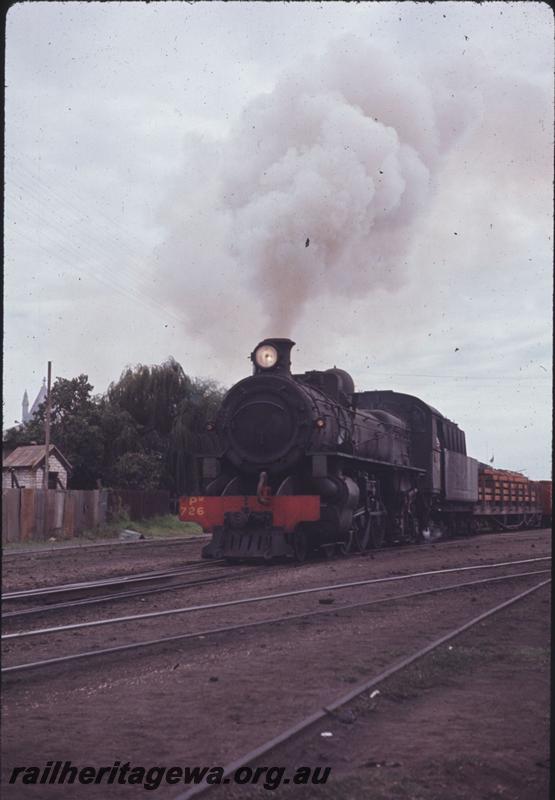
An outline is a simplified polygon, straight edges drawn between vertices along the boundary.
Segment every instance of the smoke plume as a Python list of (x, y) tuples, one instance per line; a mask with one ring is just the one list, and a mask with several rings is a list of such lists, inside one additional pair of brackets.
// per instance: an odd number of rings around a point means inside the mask
[(214, 325), (218, 327), (217, 343), (222, 346), (222, 331), (232, 338), (248, 321), (273, 334), (290, 335), (308, 303), (324, 294), (356, 299), (371, 289), (397, 290), (406, 280), (406, 260), (419, 216), (427, 208), (443, 158), (479, 112), (475, 95), (462, 85), (454, 87), (436, 76), (442, 72), (429, 68), (427, 73), (384, 49), (350, 36), (335, 40), (323, 55), (308, 57), (283, 74), (272, 91), (254, 98), (244, 109), (226, 137), (218, 140), (189, 135), (185, 148), (186, 169), (174, 186), (162, 217), (170, 233), (157, 253), (158, 269), (169, 298), (178, 299), (192, 329), (209, 338)]

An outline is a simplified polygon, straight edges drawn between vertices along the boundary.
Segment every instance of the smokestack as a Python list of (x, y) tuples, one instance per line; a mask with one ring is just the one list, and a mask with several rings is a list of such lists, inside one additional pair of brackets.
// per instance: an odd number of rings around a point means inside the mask
[(291, 375), (291, 363), (290, 354), (292, 347), (296, 344), (292, 340), (285, 338), (267, 338), (259, 343), (252, 352), (250, 357), (253, 363), (253, 374), (260, 374), (269, 372), (282, 374)]

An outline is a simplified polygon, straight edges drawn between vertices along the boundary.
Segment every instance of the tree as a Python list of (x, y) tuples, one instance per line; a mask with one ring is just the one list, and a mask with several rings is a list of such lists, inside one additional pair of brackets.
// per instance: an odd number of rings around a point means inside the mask
[[(165, 488), (175, 495), (193, 488), (196, 479), (194, 454), (199, 444), (199, 434), (214, 417), (224, 392), (214, 381), (189, 378), (178, 363), (171, 357), (160, 365), (128, 367), (117, 382), (111, 384), (105, 396), (93, 396), (93, 387), (84, 373), (73, 379), (56, 378), (51, 390), (51, 442), (56, 445), (72, 464), (69, 487), (85, 489), (95, 488), (99, 480), (106, 486), (117, 488)], [(42, 403), (34, 419), (20, 428), (11, 428), (3, 442), (13, 446), (44, 442), (46, 403)]]
[(160, 486), (167, 489), (173, 494), (178, 494), (192, 488), (196, 481), (194, 452), (198, 443), (198, 434), (205, 429), (206, 422), (213, 418), (223, 396), (223, 391), (214, 381), (189, 378), (179, 363), (171, 357), (160, 365), (148, 366), (140, 364), (123, 372), (118, 382), (110, 384), (107, 394), (107, 400), (112, 408), (128, 413), (136, 424), (140, 439), (142, 451), (148, 454), (159, 454), (161, 462)]
[(175, 477), (175, 484), (177, 493), (189, 491), (198, 485), (197, 467), (195, 453), (199, 451), (207, 423), (213, 421), (223, 398), (224, 390), (215, 381), (203, 379), (193, 379), (189, 396), (183, 400), (177, 408), (168, 443), (168, 458), (167, 463), (170, 474)]
[[(69, 487), (85, 489), (95, 488), (98, 480), (102, 478), (104, 455), (104, 442), (98, 405), (98, 399), (92, 396), (93, 386), (89, 383), (87, 375), (82, 374), (76, 378), (68, 379), (57, 377), (51, 388), (50, 439), (68, 459), (72, 466), (69, 481)], [(26, 439), (26, 443), (33, 441), (44, 443), (46, 402), (42, 402), (34, 418), (22, 429), (22, 438)]]
[(119, 457), (115, 463), (113, 471), (113, 477), (117, 488), (126, 489), (134, 489), (153, 490), (159, 488), (161, 473), (161, 457), (157, 454), (149, 454), (137, 452), (129, 452)]
[[(92, 394), (93, 386), (88, 382), (88, 375), (82, 374), (72, 379), (57, 378), (51, 389), (51, 424), (56, 425), (69, 418), (87, 415), (94, 412), (96, 405), (96, 401)], [(46, 404), (44, 401), (39, 408), (38, 416), (44, 425)]]
[(127, 452), (141, 452), (142, 448), (141, 437), (139, 427), (129, 412), (110, 403), (106, 397), (100, 397), (98, 409), (104, 444), (103, 471), (104, 479), (109, 483), (113, 483), (113, 468), (118, 458)]
[(110, 403), (127, 411), (146, 434), (155, 431), (165, 437), (170, 433), (173, 420), (180, 404), (191, 393), (192, 383), (179, 363), (170, 357), (160, 365), (148, 366), (140, 364), (133, 368), (129, 367), (123, 372), (119, 380), (108, 388), (107, 397)]
[[(97, 399), (92, 396), (93, 386), (89, 383), (87, 375), (82, 374), (76, 378), (68, 379), (57, 377), (51, 388), (50, 442), (58, 447), (72, 465), (68, 485), (72, 488), (90, 489), (96, 487), (98, 479), (102, 478), (104, 455), (104, 439), (101, 427)], [(16, 446), (34, 443), (43, 444), (45, 439), (46, 402), (43, 402), (32, 419), (21, 428), (9, 430), (3, 442)]]
[(44, 431), (41, 432), (38, 427), (34, 426), (31, 429), (31, 423), (26, 423), (20, 426), (10, 428), (4, 433), (3, 440), (3, 444), (7, 449), (12, 450), (20, 446), (24, 446), (33, 443), (39, 443), (44, 440)]

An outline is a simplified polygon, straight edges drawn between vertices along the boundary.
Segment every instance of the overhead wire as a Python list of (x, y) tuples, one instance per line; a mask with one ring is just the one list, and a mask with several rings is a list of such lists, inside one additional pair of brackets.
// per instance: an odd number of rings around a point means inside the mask
[[(171, 317), (177, 322), (181, 324), (184, 322), (184, 318), (180, 317), (151, 298), (146, 298), (136, 292), (133, 288), (122, 286), (116, 282), (110, 279), (101, 271), (91, 272), (82, 266), (76, 265), (75, 258), (83, 255), (73, 249), (65, 243), (53, 237), (48, 235), (48, 231), (43, 231), (42, 235), (46, 237), (51, 243), (56, 245), (57, 251), (54, 258), (68, 267), (70, 272), (77, 272), (95, 280), (113, 290), (117, 291), (128, 299), (133, 299), (151, 312), (154, 310), (153, 306), (162, 311), (167, 317)], [(33, 244), (37, 244), (21, 231), (16, 231), (16, 235), (24, 238)], [(39, 243), (39, 248), (43, 249)]]
[[(90, 212), (81, 210), (77, 207), (68, 203), (53, 191), (49, 191), (48, 196), (48, 205), (50, 209), (52, 205), (52, 198), (54, 198), (62, 209), (65, 208), (73, 218), (77, 217), (76, 222), (80, 222), (84, 221), (78, 218), (80, 213), (83, 217), (90, 217)], [(113, 258), (113, 253), (105, 250), (105, 239), (101, 240), (90, 234), (90, 225), (81, 230), (81, 234), (85, 233), (90, 242), (108, 258)], [(132, 270), (126, 267), (125, 262), (120, 265), (120, 269), (127, 272), (130, 277), (137, 278), (144, 280), (146, 277), (150, 277), (151, 273), (145, 269), (136, 267)], [(38, 199), (34, 195), (34, 187), (27, 182), (23, 187), (14, 180), (10, 183), (10, 188), (18, 188), (26, 192), (26, 200)], [(42, 216), (43, 207), (39, 198), (39, 214), (42, 222), (47, 222), (51, 227), (56, 228), (55, 218), (53, 214), (49, 214), (48, 218)], [(134, 244), (124, 247), (120, 241), (111, 237), (111, 241), (117, 248), (121, 249), (127, 260), (129, 257), (129, 249), (134, 248)], [(8, 193), (7, 200), (23, 202), (22, 196), (10, 198)], [(66, 228), (62, 229), (65, 236), (67, 232)]]
[[(12, 190), (18, 189), (29, 192), (32, 188), (12, 181), (6, 199), (6, 205), (13, 202), (43, 223), (39, 231), (39, 242), (22, 233), (20, 226), (10, 231), (24, 237), (30, 244), (45, 250), (40, 240), (41, 236), (56, 247), (56, 252), (51, 255), (69, 266), (71, 270), (80, 272), (140, 302), (151, 310), (156, 309), (180, 323), (185, 322), (185, 317), (178, 314), (152, 297), (152, 286), (146, 283), (146, 271), (125, 267), (119, 262), (117, 271), (109, 268), (113, 260), (113, 254), (107, 251), (101, 243), (93, 237), (89, 236), (89, 244), (84, 239), (68, 241), (66, 227), (61, 227), (51, 215), (47, 219), (43, 214), (39, 203), (35, 208)], [(60, 250), (73, 259), (83, 260), (92, 259), (96, 262), (94, 271), (81, 267), (74, 261), (69, 262), (60, 257)], [(128, 275), (128, 282), (123, 286), (113, 279), (114, 274), (119, 274), (123, 271)], [(73, 214), (78, 214), (79, 210), (63, 202), (56, 194), (52, 193), (60, 206), (65, 207)], [(33, 196), (26, 193), (26, 199), (37, 199)], [(91, 217), (88, 211), (85, 215)]]
[(380, 373), (372, 371), (371, 374), (381, 377), (398, 378), (403, 377), (414, 378), (437, 379), (468, 380), (475, 380), (482, 381), (486, 380), (503, 381), (520, 381), (524, 380), (543, 381), (551, 380), (550, 376), (504, 376), (496, 375), (480, 376), (458, 375), (440, 375), (401, 373)]
[[(49, 196), (56, 196), (60, 199), (55, 190), (49, 185), (44, 184), (44, 180), (39, 176), (33, 174), (26, 163), (16, 158), (11, 158), (8, 164), (8, 172), (11, 167), (15, 167), (24, 176), (41, 186), (47, 191)], [(124, 226), (114, 218), (105, 214), (102, 209), (97, 207), (96, 212), (97, 218), (101, 217), (107, 222), (109, 227), (119, 229), (127, 238), (129, 242), (134, 242), (136, 238), (136, 231), (129, 229)], [(91, 197), (85, 197), (76, 190), (74, 184), (69, 184), (65, 181), (60, 180), (59, 176), (56, 176), (56, 187), (63, 187), (64, 195), (64, 201), (66, 195), (70, 195), (74, 197), (78, 203), (84, 203), (88, 206)]]

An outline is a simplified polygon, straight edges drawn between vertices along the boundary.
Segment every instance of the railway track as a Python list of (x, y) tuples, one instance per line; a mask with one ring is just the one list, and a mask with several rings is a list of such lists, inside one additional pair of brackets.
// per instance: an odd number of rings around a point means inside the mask
[[(48, 602), (60, 596), (98, 590), (127, 586), (157, 580), (163, 581), (171, 578), (178, 577), (197, 570), (209, 569), (217, 566), (228, 567), (220, 573), (232, 574), (226, 559), (212, 560), (200, 559), (196, 561), (187, 562), (181, 567), (169, 570), (162, 570), (103, 578), (90, 581), (76, 582), (60, 585), (36, 587), (31, 589), (16, 590), (2, 594), (1, 598), (3, 604), (12, 602), (25, 601), (36, 598)], [(132, 593), (119, 592), (112, 595), (64, 604), (49, 605), (40, 608), (26, 609), (16, 612), (7, 612), (1, 618), (6, 619), (20, 615), (38, 613), (70, 607), (74, 605), (110, 601), (122, 597), (132, 597)], [(445, 548), (453, 547), (459, 548), (469, 537), (460, 537), (453, 540), (439, 540), (425, 544), (410, 545), (404, 544), (398, 545), (399, 551), (404, 554), (431, 546), (435, 547), (439, 543)], [(376, 551), (366, 551), (362, 553), (352, 553), (338, 557), (342, 559), (370, 555), (374, 557), (379, 553), (391, 551), (396, 546), (392, 546)], [(506, 533), (505, 536), (522, 534), (522, 531)], [(163, 589), (153, 588), (152, 593)], [(150, 592), (142, 590), (141, 595)], [(169, 588), (179, 588), (174, 586)]]
[[(211, 537), (210, 533), (181, 539), (177, 538), (155, 539), (94, 543), (86, 545), (70, 545), (37, 550), (24, 550), (12, 551), (3, 549), (2, 556), (4, 560), (13, 562), (22, 557), (29, 558), (57, 556), (67, 552), (85, 552), (98, 549), (111, 549), (122, 550), (127, 547), (144, 549), (150, 547), (161, 547), (165, 548), (174, 546), (195, 544), (209, 541)], [(479, 541), (484, 537), (492, 536), (504, 540), (511, 537), (517, 537), (527, 533), (537, 533), (550, 530), (548, 528), (531, 528), (476, 534), (471, 536), (463, 535), (432, 539), (415, 545), (399, 542), (387, 545), (382, 549), (401, 548), (405, 552), (425, 546), (441, 544), (442, 546), (455, 545), (472, 541)]]
[[(191, 580), (179, 582), (169, 582), (161, 586), (151, 586), (146, 589), (142, 588), (129, 591), (124, 591), (92, 597), (77, 599), (66, 602), (5, 612), (2, 616), (2, 622), (16, 618), (41, 616), (49, 612), (76, 609), (80, 607), (129, 599), (136, 597), (143, 598), (148, 595), (165, 593), (179, 589), (195, 587), (224, 580), (231, 581), (240, 578), (245, 573), (231, 574), (227, 571), (220, 572)], [(179, 577), (179, 575), (171, 577)]]
[(61, 545), (36, 549), (4, 550), (3, 559), (15, 560), (19, 557), (43, 557), (58, 556), (62, 553), (69, 552), (86, 552), (99, 549), (119, 549), (130, 546), (137, 547), (143, 549), (151, 547), (167, 547), (205, 542), (210, 539), (210, 534), (201, 534), (184, 538), (175, 537), (167, 538), (150, 538), (122, 541), (95, 542), (90, 544), (70, 545)]
[[(294, 590), (266, 595), (237, 598), (224, 601), (117, 617), (113, 617), (36, 629), (24, 630), (2, 635), (3, 643), (11, 643), (39, 636), (43, 637), (105, 626), (110, 626), (172, 616), (285, 599), (319, 593), (339, 592), (343, 590), (376, 585), (392, 585), (403, 581), (465, 573), (471, 571), (494, 570), (496, 574), (480, 579), (453, 584), (429, 587), (425, 589), (383, 597), (366, 599), (362, 602), (346, 604), (316, 611), (310, 611), (220, 627), (198, 630), (180, 634), (118, 645), (112, 647), (86, 651), (3, 667), (2, 674), (13, 674), (58, 664), (85, 660), (100, 656), (123, 652), (244, 629), (289, 622), (296, 619), (307, 618), (385, 603), (403, 600), (441, 592), (446, 592), (469, 587), (496, 583), (546, 574), (549, 568), (530, 571), (531, 564), (540, 567), (550, 560), (550, 556), (530, 559), (522, 559), (485, 564), (476, 564), (333, 584)], [(497, 574), (500, 569), (518, 567), (528, 565), (525, 571), (504, 575)]]
[[(435, 650), (458, 637), (465, 632), (509, 607), (523, 600), (550, 583), (550, 578), (539, 582), (527, 589), (475, 616), (441, 636), (430, 641), (422, 647), (394, 662), (378, 673), (364, 680), (347, 693), (338, 694), (323, 705), (280, 732), (224, 766), (219, 780), (231, 784), (231, 778), (237, 770), (259, 760), (278, 747), (290, 741), (303, 732), (308, 730), (316, 723), (325, 718), (333, 718), (337, 711), (358, 697), (374, 689), (389, 678), (397, 674)], [(172, 800), (189, 800), (207, 792), (214, 787), (204, 780), (175, 796)]]
[(215, 565), (224, 564), (224, 560), (209, 562), (201, 560), (187, 563), (181, 567), (169, 570), (162, 570), (103, 578), (91, 581), (78, 582), (13, 591), (2, 594), (2, 602), (32, 599), (38, 597), (56, 597), (60, 595), (97, 589), (111, 586), (126, 585), (184, 574)]
[[(35, 617), (49, 612), (67, 610), (92, 605), (161, 593), (226, 580), (234, 580), (249, 572), (248, 568), (230, 570), (224, 561), (211, 562), (200, 561), (191, 563), (183, 568), (157, 572), (142, 573), (79, 583), (75, 583), (6, 593), (2, 597), (2, 605), (33, 600), (46, 602), (46, 605), (27, 607), (5, 611), (2, 615), (2, 622), (23, 617)], [(57, 598), (62, 598), (69, 595), (79, 595), (64, 602), (55, 602)], [(101, 593), (115, 588), (117, 591), (106, 594)], [(139, 587), (128, 590), (132, 586)], [(178, 580), (185, 577), (184, 581)]]

